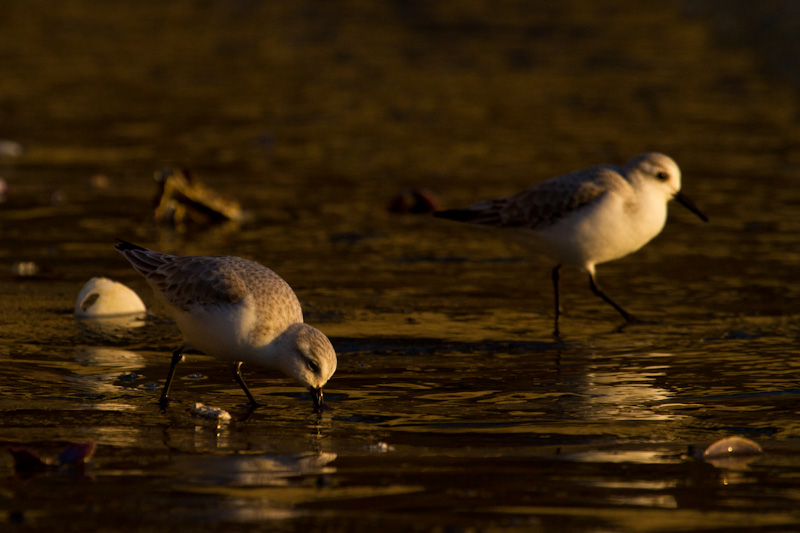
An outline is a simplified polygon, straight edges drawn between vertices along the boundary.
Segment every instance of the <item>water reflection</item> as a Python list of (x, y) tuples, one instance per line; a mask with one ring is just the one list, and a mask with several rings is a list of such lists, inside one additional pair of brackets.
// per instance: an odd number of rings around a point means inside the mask
[(131, 314), (111, 317), (97, 318), (89, 318), (81, 319), (77, 321), (79, 328), (79, 336), (82, 341), (89, 343), (118, 342), (130, 337), (130, 331), (137, 328), (143, 328), (147, 323), (148, 313), (142, 313), (138, 314)]
[(631, 449), (623, 447), (613, 449), (601, 449), (587, 450), (560, 454), (558, 458), (583, 462), (612, 463), (628, 463), (651, 464), (659, 464), (680, 462), (680, 458), (664, 450), (640, 449)]
[(112, 410), (127, 410), (136, 408), (136, 404), (120, 399), (122, 390), (121, 381), (134, 381), (136, 377), (135, 370), (143, 368), (145, 364), (144, 359), (141, 355), (124, 349), (105, 347), (84, 347), (75, 349), (75, 362), (79, 364), (69, 366), (71, 374), (64, 376), (64, 381), (73, 391), (91, 395), (94, 399), (88, 406), (93, 409)]
[[(605, 418), (619, 420), (665, 420), (674, 419), (676, 415), (669, 413), (656, 412), (657, 403), (667, 400), (672, 396), (671, 392), (654, 384), (657, 378), (664, 377), (669, 366), (646, 367), (627, 370), (600, 372), (589, 366), (579, 389), (585, 395), (587, 415), (593, 418)], [(649, 354), (643, 357), (665, 357), (669, 354)]]
[(75, 361), (81, 364), (84, 371), (88, 374), (93, 374), (109, 368), (129, 371), (138, 369), (144, 367), (144, 358), (139, 354), (131, 351), (118, 348), (106, 347), (82, 347), (75, 350)]
[(197, 451), (212, 451), (216, 449), (226, 449), (230, 447), (230, 426), (227, 421), (215, 420), (198, 420), (194, 428), (194, 446)]
[[(308, 452), (272, 455), (264, 454), (241, 454), (185, 456), (175, 458), (174, 466), (180, 474), (181, 479), (195, 485), (217, 487), (223, 492), (225, 488), (260, 487), (284, 487), (300, 484), (306, 484), (303, 476), (312, 476), (335, 473), (336, 469), (328, 465), (338, 457), (335, 452)], [(312, 479), (313, 485), (317, 481)]]

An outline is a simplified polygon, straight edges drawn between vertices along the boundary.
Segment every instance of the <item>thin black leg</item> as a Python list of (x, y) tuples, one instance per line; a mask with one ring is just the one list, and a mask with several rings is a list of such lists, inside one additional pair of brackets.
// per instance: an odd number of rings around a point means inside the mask
[(560, 264), (552, 269), (552, 279), (554, 291), (554, 336), (559, 336), (559, 322), (561, 311), (559, 291), (560, 270), (561, 266)]
[(173, 352), (171, 363), (161, 397), (159, 403), (164, 407), (169, 401), (168, 395), (174, 376), (177, 365), (182, 359), (182, 354), (186, 345), (182, 345)]
[(233, 375), (238, 384), (239, 384), (245, 393), (252, 407), (258, 407), (259, 405), (249, 390), (241, 375), (241, 368), (242, 362), (235, 362), (233, 366)]
[(590, 287), (593, 293), (601, 298), (610, 305), (628, 322), (632, 322), (636, 320), (635, 317), (630, 314), (608, 297), (597, 285), (593, 275), (591, 274), (589, 275), (590, 283)]

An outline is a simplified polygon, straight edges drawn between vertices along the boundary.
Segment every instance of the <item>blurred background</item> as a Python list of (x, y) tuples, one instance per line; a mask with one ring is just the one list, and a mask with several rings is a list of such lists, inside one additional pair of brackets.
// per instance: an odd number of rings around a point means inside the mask
[[(91, 3), (71, 0), (51, 6), (35, 2), (7, 4), (1, 20), (0, 176), (5, 182), (5, 202), (0, 210), (2, 272), (18, 274), (32, 261), (37, 272), (63, 277), (124, 266), (107, 248), (116, 236), (181, 253), (240, 253), (286, 272), (310, 263), (333, 261), (344, 273), (325, 268), (321, 282), (347, 287), (369, 253), (402, 259), (472, 257), (489, 247), (488, 258), (520, 255), (471, 238), (463, 229), (385, 216), (392, 202), (406, 205), (407, 190), (422, 191), (425, 206), (452, 207), (510, 193), (554, 175), (599, 163), (621, 164), (637, 153), (654, 149), (672, 155), (684, 172), (684, 190), (716, 222), (710, 227), (668, 227), (665, 233), (691, 231), (697, 241), (680, 253), (703, 253), (720, 262), (701, 267), (724, 277), (731, 269), (751, 269), (753, 255), (766, 260), (781, 255), (768, 276), (793, 276), (784, 260), (798, 258), (787, 242), (799, 228), (782, 210), (798, 205), (794, 182), (798, 169), (797, 10), (793, 2), (668, 2), (645, 6), (626, 1), (590, 2), (335, 2), (192, 1)], [(250, 224), (190, 235), (154, 224), (152, 210), (159, 191), (153, 177), (167, 167), (187, 170), (221, 196), (239, 202)], [(775, 285), (755, 277), (745, 310), (774, 295)], [(756, 240), (733, 234), (764, 231)], [(742, 294), (719, 303), (736, 306)]]

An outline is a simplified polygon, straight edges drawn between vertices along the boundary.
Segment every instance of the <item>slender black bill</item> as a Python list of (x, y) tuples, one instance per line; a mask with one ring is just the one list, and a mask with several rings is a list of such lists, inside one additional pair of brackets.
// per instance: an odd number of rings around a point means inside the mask
[(689, 197), (679, 191), (679, 192), (674, 195), (674, 199), (689, 210), (698, 216), (702, 220), (705, 222), (708, 222), (708, 218), (699, 209)]
[(317, 388), (311, 388), (309, 389), (312, 395), (313, 403), (314, 401), (314, 407), (315, 411), (320, 411), (324, 405), (323, 400), (323, 391), (321, 387)]

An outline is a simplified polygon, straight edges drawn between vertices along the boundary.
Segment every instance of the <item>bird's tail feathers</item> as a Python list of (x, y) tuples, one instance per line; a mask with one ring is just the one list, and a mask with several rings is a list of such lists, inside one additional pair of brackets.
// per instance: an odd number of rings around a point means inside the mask
[(135, 244), (129, 242), (119, 238), (115, 239), (120, 242), (114, 248), (121, 252), (132, 250), (149, 251), (149, 250), (145, 248)]
[(480, 216), (480, 212), (466, 208), (459, 209), (454, 209), (437, 211), (433, 212), (433, 216), (439, 218), (462, 222), (469, 222), (473, 221)]
[(167, 260), (170, 256), (154, 252), (148, 249), (120, 239), (116, 239), (121, 242), (114, 247), (119, 251), (141, 275), (146, 277), (155, 270), (168, 262)]

